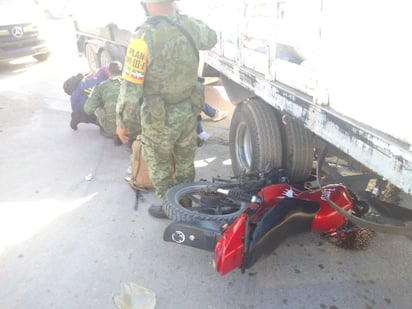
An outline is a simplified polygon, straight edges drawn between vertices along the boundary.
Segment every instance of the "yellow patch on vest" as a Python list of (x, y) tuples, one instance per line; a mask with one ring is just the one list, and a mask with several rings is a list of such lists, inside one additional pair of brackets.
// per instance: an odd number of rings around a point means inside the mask
[(134, 39), (129, 43), (127, 51), (123, 70), (122, 75), (124, 79), (132, 83), (139, 84), (143, 84), (144, 80), (144, 76), (146, 71), (147, 61), (147, 56), (148, 48), (146, 42), (142, 39)]

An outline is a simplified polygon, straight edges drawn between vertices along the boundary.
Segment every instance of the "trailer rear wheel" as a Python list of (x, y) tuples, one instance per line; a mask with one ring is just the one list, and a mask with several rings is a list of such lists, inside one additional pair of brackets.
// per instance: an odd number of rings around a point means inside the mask
[(282, 163), (283, 150), (281, 132), (279, 125), (279, 116), (276, 110), (260, 99), (256, 98), (252, 98), (248, 102), (237, 105), (234, 112), (231, 122), (229, 136), (229, 145), (233, 171), (235, 175), (239, 175), (241, 171), (260, 171), (269, 168), (277, 168), (281, 167)]
[(89, 66), (89, 67), (92, 71), (97, 70), (100, 66), (100, 61), (98, 56), (91, 45), (90, 44), (86, 44), (85, 49), (85, 56), (88, 62)]
[(100, 58), (100, 65), (103, 66), (108, 66), (112, 61), (113, 63), (114, 59), (110, 53), (109, 51), (105, 50), (104, 49), (101, 53)]
[(284, 151), (283, 156), (284, 160), (283, 167), (286, 171), (288, 177), (291, 182), (298, 182), (306, 180), (310, 175), (312, 170), (314, 155), (313, 136), (303, 125), (285, 115), (282, 118), (283, 140)]

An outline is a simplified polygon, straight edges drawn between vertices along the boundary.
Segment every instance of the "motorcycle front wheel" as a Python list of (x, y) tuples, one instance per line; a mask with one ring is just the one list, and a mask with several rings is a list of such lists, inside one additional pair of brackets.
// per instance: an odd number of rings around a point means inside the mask
[(164, 199), (163, 209), (169, 218), (175, 221), (185, 222), (202, 221), (213, 221), (219, 223), (232, 223), (237, 217), (248, 205), (247, 203), (238, 201), (216, 192), (215, 191), (216, 187), (223, 188), (225, 185), (220, 186), (219, 184), (205, 181), (203, 182), (185, 183), (177, 185), (168, 190)]

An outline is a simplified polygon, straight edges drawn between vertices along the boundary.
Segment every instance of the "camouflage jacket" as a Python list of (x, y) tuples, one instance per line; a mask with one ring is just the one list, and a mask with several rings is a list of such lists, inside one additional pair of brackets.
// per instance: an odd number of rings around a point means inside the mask
[[(123, 70), (123, 77), (126, 81), (122, 84), (117, 107), (117, 127), (125, 128), (124, 118), (140, 109), (143, 97), (152, 96), (160, 96), (166, 104), (174, 104), (188, 99), (197, 85), (198, 57), (188, 40), (177, 27), (158, 17), (150, 17), (135, 32), (129, 44)], [(212, 48), (217, 42), (216, 32), (201, 21), (185, 15), (175, 13), (168, 16), (169, 20), (183, 27), (191, 36), (198, 50), (207, 50)]]
[[(115, 131), (116, 113), (116, 106), (120, 90), (120, 86), (122, 82), (121, 76), (113, 76), (97, 85), (95, 87), (88, 98), (85, 104), (84, 109), (85, 113), (91, 115), (96, 114), (98, 117), (99, 123), (107, 122), (112, 123)], [(99, 119), (99, 115), (104, 115), (105, 120)], [(103, 113), (95, 113), (99, 109), (103, 109)]]

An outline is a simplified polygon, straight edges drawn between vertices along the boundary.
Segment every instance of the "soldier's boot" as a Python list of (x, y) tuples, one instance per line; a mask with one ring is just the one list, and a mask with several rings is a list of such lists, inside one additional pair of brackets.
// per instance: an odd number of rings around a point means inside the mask
[(168, 217), (164, 211), (162, 205), (151, 205), (148, 210), (149, 214), (154, 217), (156, 218), (163, 219), (168, 219)]
[(156, 197), (157, 200), (149, 207), (148, 211), (150, 215), (156, 218), (163, 219), (168, 219), (168, 217), (164, 211), (163, 208), (163, 199), (158, 198)]

